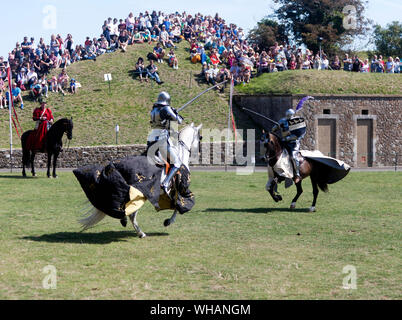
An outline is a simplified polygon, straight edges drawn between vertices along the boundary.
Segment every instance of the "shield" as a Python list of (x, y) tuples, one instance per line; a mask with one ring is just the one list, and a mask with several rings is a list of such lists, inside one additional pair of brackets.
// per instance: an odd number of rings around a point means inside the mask
[(302, 117), (296, 117), (289, 120), (288, 121), (289, 129), (290, 133), (298, 137), (299, 138), (303, 137), (306, 132), (306, 123), (304, 118)]

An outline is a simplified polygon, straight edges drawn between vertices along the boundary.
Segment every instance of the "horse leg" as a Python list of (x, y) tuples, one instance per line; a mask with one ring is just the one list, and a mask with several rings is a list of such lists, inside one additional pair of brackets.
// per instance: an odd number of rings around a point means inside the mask
[(277, 178), (276, 178), (271, 181), (268, 181), (266, 186), (266, 190), (268, 191), (275, 202), (277, 202), (282, 201), (282, 197), (277, 192), (277, 184), (278, 186)]
[(146, 234), (142, 231), (138, 225), (136, 218), (138, 213), (138, 211), (135, 211), (134, 213), (129, 216), (133, 226), (136, 232), (140, 239), (146, 237)]
[(316, 210), (315, 205), (316, 207), (316, 202), (318, 195), (319, 191), (317, 183), (315, 179), (311, 178), (312, 185), (313, 189), (313, 200), (312, 205), (309, 210), (311, 212), (315, 212)]
[(50, 178), (51, 178), (50, 172), (51, 160), (51, 153), (48, 153), (47, 166), (47, 177)]
[(164, 222), (164, 226), (167, 227), (171, 224), (173, 224), (175, 222), (177, 213), (177, 210), (175, 210), (171, 218), (170, 219), (166, 219)]
[(58, 177), (56, 173), (56, 169), (57, 161), (59, 155), (60, 154), (56, 152), (53, 156), (53, 178), (57, 178)]
[(32, 175), (34, 177), (36, 177), (35, 169), (34, 164), (35, 154), (32, 150), (30, 158), (31, 165), (31, 169)]
[(298, 199), (303, 192), (302, 185), (302, 181), (298, 181), (300, 182), (296, 183), (297, 193), (293, 200), (292, 201), (290, 208), (291, 209), (295, 209), (296, 207), (296, 203)]
[[(25, 179), (26, 177), (25, 162), (26, 152), (30, 152), (28, 151), (23, 150), (22, 165), (22, 175)], [(28, 157), (29, 159), (29, 154)]]

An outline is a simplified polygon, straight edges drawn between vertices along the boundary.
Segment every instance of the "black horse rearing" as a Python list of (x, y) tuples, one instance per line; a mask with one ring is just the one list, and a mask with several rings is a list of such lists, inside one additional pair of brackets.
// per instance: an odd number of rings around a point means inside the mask
[(53, 172), (52, 176), (55, 178), (57, 177), (56, 173), (56, 169), (57, 159), (62, 149), (63, 144), (62, 141), (63, 134), (66, 133), (69, 140), (73, 139), (72, 138), (73, 123), (72, 119), (63, 118), (55, 122), (51, 127), (47, 133), (46, 137), (45, 146), (45, 150), (38, 151), (27, 150), (26, 146), (29, 135), (33, 132), (33, 130), (25, 131), (21, 137), (21, 142), (23, 154), (22, 157), (22, 164), (23, 168), (22, 173), (23, 177), (26, 177), (25, 167), (31, 166), (31, 171), (33, 176), (36, 176), (34, 165), (35, 154), (39, 152), (43, 153), (47, 153), (48, 157), (47, 166), (47, 175), (49, 179), (51, 177), (50, 173), (51, 159), (53, 154)]

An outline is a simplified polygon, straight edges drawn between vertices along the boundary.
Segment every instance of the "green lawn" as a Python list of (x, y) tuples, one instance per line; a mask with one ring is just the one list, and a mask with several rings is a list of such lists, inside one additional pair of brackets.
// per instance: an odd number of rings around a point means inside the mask
[[(175, 224), (166, 229), (161, 223), (172, 213), (167, 211), (158, 213), (148, 204), (141, 210), (138, 221), (142, 229), (149, 237), (140, 240), (129, 225), (125, 230), (117, 220), (108, 217), (95, 227), (81, 234), (77, 221), (85, 205), (86, 197), (71, 172), (59, 172), (60, 179), (46, 179), (43, 170), (37, 178), (21, 179), (19, 173), (0, 173), (0, 299), (328, 299), (401, 299), (401, 293), (401, 196), (402, 174), (391, 172), (352, 172), (343, 180), (329, 187), (329, 194), (320, 193), (316, 213), (307, 212), (312, 200), (311, 185), (307, 180), (304, 186), (305, 192), (298, 201), (298, 210), (287, 210), (296, 188), (282, 189), (284, 203), (274, 203), (265, 190), (266, 174), (260, 173), (244, 176), (221, 172), (193, 172), (191, 189), (196, 194), (196, 205), (192, 211), (178, 218)], [(42, 289), (43, 268), (51, 264), (57, 268), (57, 290)], [(357, 273), (357, 290), (342, 289), (345, 265), (355, 265)]]

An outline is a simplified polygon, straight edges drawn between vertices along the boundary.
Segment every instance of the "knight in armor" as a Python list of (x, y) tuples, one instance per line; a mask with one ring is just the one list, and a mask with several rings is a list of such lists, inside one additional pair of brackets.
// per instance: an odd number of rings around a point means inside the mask
[(167, 195), (168, 193), (169, 186), (171, 181), (181, 166), (182, 162), (177, 153), (177, 151), (174, 147), (170, 136), (171, 132), (170, 122), (175, 120), (178, 124), (182, 123), (183, 119), (174, 108), (170, 106), (170, 95), (166, 92), (161, 92), (151, 112), (151, 122), (152, 130), (147, 139), (148, 148), (153, 145), (155, 149), (162, 156), (163, 160), (170, 163), (171, 165), (166, 177), (161, 186)]
[(301, 182), (300, 169), (300, 164), (298, 158), (299, 151), (300, 147), (300, 140), (305, 136), (305, 129), (301, 135), (296, 134), (290, 130), (289, 125), (289, 121), (295, 118), (295, 111), (292, 109), (287, 109), (285, 117), (279, 120), (279, 125), (280, 126), (276, 125), (272, 128), (272, 132), (280, 132), (282, 139), (289, 154), (294, 170), (294, 179), (295, 183)]

